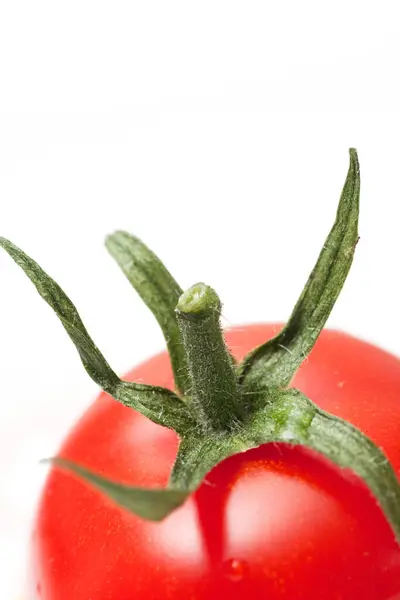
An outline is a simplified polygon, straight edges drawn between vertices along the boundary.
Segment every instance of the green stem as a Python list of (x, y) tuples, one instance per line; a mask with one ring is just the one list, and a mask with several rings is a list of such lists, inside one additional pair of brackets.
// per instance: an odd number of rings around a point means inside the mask
[(205, 428), (225, 431), (234, 428), (242, 419), (242, 411), (233, 359), (225, 345), (219, 321), (221, 309), (221, 303), (215, 291), (211, 288), (202, 283), (198, 283), (185, 292), (180, 298), (176, 310), (177, 317), (187, 358), (189, 374), (191, 385), (190, 397), (199, 418)]

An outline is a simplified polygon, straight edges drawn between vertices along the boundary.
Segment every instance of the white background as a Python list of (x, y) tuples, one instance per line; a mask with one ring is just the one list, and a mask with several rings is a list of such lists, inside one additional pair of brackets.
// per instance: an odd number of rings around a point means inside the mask
[[(58, 280), (77, 305), (90, 332), (115, 369), (121, 372), (164, 346), (158, 327), (102, 246), (105, 234), (122, 227), (143, 238), (164, 260), (184, 288), (201, 279), (216, 287), (222, 298), (227, 324), (287, 318), (331, 225), (347, 169), (349, 145), (358, 147), (362, 173), (361, 239), (350, 278), (329, 322), (400, 354), (398, 263), (399, 254), (400, 158), (399, 16), (396, 1), (294, 1), (112, 2), (78, 0), (68, 2), (3, 0), (0, 10), (0, 233), (24, 248)], [(0, 256), (0, 554), (2, 598), (13, 600), (21, 593), (30, 519), (45, 472), (38, 459), (52, 455), (69, 427), (97, 393), (60, 324), (18, 268), (3, 252)]]

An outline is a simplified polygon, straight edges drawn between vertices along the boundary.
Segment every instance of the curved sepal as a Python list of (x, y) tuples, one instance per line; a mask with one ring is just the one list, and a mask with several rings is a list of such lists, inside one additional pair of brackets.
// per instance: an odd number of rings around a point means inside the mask
[(106, 237), (106, 247), (118, 264), (133, 287), (156, 318), (162, 330), (166, 341), (174, 375), (176, 389), (184, 395), (189, 391), (187, 362), (180, 336), (179, 329), (175, 315), (175, 308), (182, 293), (182, 289), (156, 255), (138, 238), (124, 231), (118, 231)]
[(112, 396), (126, 406), (136, 410), (154, 422), (158, 424), (172, 429), (182, 436), (197, 427), (197, 423), (190, 413), (190, 407), (185, 404), (178, 396), (171, 391), (165, 388), (130, 382), (120, 380)]
[(169, 489), (144, 489), (117, 483), (97, 474), (86, 468), (71, 461), (60, 457), (56, 457), (43, 462), (50, 462), (76, 475), (87, 483), (96, 488), (108, 498), (119, 506), (133, 513), (142, 518), (152, 521), (160, 521), (167, 517), (170, 513), (183, 504), (190, 493), (184, 491)]
[(252, 387), (284, 387), (288, 385), (299, 367), (310, 352), (327, 320), (342, 288), (351, 266), (355, 249), (358, 239), (358, 217), (359, 211), (360, 177), (357, 154), (354, 149), (350, 149), (350, 165), (339, 203), (335, 222), (326, 240), (317, 262), (286, 325), (278, 335), (266, 343), (258, 347), (248, 354), (238, 368), (239, 381)]
[(58, 284), (31, 258), (24, 252), (10, 241), (4, 238), (0, 238), (0, 245), (26, 274), (35, 286), (40, 295), (56, 313), (69, 336), (77, 348), (84, 367), (92, 379), (108, 392), (114, 389), (119, 380), (90, 337), (74, 305)]
[(291, 388), (276, 392), (273, 402), (254, 415), (248, 426), (249, 433), (259, 444), (263, 442), (281, 442), (303, 446), (319, 452), (339, 467), (351, 470), (365, 482), (383, 511), (395, 534), (400, 543), (400, 483), (393, 468), (385, 455), (375, 443), (352, 424), (322, 410), (298, 390)]
[(121, 381), (106, 360), (89, 335), (74, 305), (58, 284), (32, 259), (10, 241), (0, 237), (0, 244), (28, 276), (41, 296), (56, 313), (69, 336), (73, 342), (79, 354), (84, 367), (92, 379), (105, 391), (125, 405), (137, 410), (156, 423), (173, 429), (181, 434), (194, 424), (193, 420), (190, 415), (188, 407), (170, 390), (159, 387)]

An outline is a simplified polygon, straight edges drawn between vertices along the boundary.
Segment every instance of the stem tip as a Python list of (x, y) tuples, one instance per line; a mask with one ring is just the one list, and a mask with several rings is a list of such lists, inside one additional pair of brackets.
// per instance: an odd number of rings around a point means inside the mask
[(182, 316), (189, 319), (203, 319), (212, 315), (220, 315), (221, 307), (221, 303), (217, 294), (211, 287), (203, 283), (197, 283), (184, 292), (179, 298), (176, 310)]

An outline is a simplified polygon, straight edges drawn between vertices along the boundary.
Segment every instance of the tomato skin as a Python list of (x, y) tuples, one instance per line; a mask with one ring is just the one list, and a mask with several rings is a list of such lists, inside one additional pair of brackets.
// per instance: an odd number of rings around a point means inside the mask
[[(98, 492), (73, 476), (53, 467), (49, 473), (37, 514), (33, 539), (33, 597), (42, 600), (219, 600), (312, 599), (337, 600), (394, 600), (400, 597), (400, 549), (387, 522), (369, 491), (352, 473), (343, 472), (315, 453), (302, 448), (270, 444), (229, 458), (214, 468), (196, 494), (161, 523), (148, 522), (119, 509)], [(309, 358), (301, 367), (293, 383), (321, 407), (350, 421), (365, 432), (386, 452), (396, 471), (400, 474), (400, 361), (384, 351), (340, 332), (324, 330)], [(81, 419), (61, 447), (60, 454), (115, 480), (138, 486), (165, 486), (176, 454), (177, 438), (174, 432), (156, 425), (102, 393)], [(241, 358), (250, 350), (276, 333), (280, 325), (249, 325), (226, 332), (227, 343), (237, 358)], [(167, 354), (160, 354), (128, 373), (127, 379), (168, 387), (174, 384)]]

